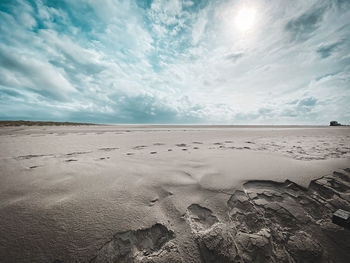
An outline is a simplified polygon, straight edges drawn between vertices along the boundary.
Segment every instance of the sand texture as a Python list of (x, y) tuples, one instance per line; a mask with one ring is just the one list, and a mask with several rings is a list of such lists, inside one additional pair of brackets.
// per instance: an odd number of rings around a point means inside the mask
[(85, 262), (319, 262), (348, 262), (350, 255), (350, 231), (331, 223), (332, 213), (338, 209), (350, 210), (350, 127), (261, 127), (175, 126), (108, 125), (102, 126), (60, 126), (0, 127), (0, 262), (46, 262), (50, 263)]

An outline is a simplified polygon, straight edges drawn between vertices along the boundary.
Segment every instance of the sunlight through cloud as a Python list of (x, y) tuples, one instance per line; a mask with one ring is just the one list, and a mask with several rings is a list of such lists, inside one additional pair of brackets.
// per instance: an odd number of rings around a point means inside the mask
[(253, 28), (255, 24), (256, 18), (256, 9), (252, 7), (241, 7), (238, 12), (235, 18), (235, 24), (236, 28), (240, 31), (247, 31)]

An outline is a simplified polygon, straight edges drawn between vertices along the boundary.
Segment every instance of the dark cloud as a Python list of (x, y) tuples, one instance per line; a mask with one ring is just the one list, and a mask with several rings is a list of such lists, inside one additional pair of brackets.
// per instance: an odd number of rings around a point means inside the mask
[(156, 98), (146, 95), (139, 95), (137, 96), (126, 96), (119, 100), (116, 105), (117, 106), (117, 110), (121, 112), (125, 119), (135, 123), (162, 122), (160, 123), (169, 122), (173, 122), (176, 118), (176, 111), (166, 106), (161, 104)]
[(259, 114), (262, 115), (267, 115), (271, 114), (273, 110), (269, 108), (260, 108), (258, 111)]
[[(110, 106), (114, 109), (115, 113), (113, 118), (114, 122), (125, 123), (193, 123), (198, 121), (199, 119), (194, 116), (194, 114), (186, 114), (188, 113), (184, 108), (182, 113), (177, 109), (170, 106), (159, 98), (155, 96), (148, 94), (144, 94), (133, 96), (119, 92), (109, 97), (115, 103)], [(197, 111), (201, 109), (190, 108), (193, 111)]]
[[(158, 98), (145, 94), (146, 95), (129, 96), (122, 92), (110, 97), (115, 101), (107, 103), (102, 101), (95, 101), (96, 104), (90, 108), (81, 107), (73, 109), (71, 108), (62, 108), (58, 110), (55, 104), (40, 105), (29, 102), (23, 101), (20, 108), (14, 100), (0, 104), (0, 113), (4, 108), (8, 113), (4, 112), (0, 117), (0, 119), (18, 119), (29, 120), (72, 121), (83, 122), (106, 123), (161, 123), (192, 123), (196, 122), (196, 118), (192, 116), (181, 114), (175, 109), (163, 103)], [(16, 95), (9, 90), (0, 89), (0, 98), (9, 94)], [(107, 106), (110, 110), (108, 112), (95, 109), (102, 108)]]
[(318, 101), (316, 98), (312, 97), (308, 97), (298, 100), (294, 100), (291, 102), (285, 104), (290, 105), (289, 107), (285, 108), (282, 112), (281, 116), (288, 117), (296, 117), (301, 118), (308, 117), (311, 113), (312, 115), (313, 108), (317, 105)]
[(150, 8), (153, 1), (151, 0), (139, 0), (137, 1), (136, 2), (137, 6), (142, 7), (140, 8), (148, 9)]
[(346, 5), (350, 5), (350, 1), (348, 0), (333, 0), (333, 2), (341, 8), (342, 7)]
[(12, 89), (2, 88), (0, 88), (0, 98), (7, 97), (22, 97), (22, 94)]
[(308, 107), (315, 106), (317, 102), (317, 99), (313, 97), (309, 97), (307, 98), (301, 99), (298, 103), (298, 105), (299, 107), (306, 106)]
[(337, 50), (337, 48), (343, 43), (340, 41), (338, 42), (322, 46), (317, 49), (317, 53), (319, 53), (321, 57), (322, 58), (326, 58), (330, 56), (333, 52)]
[[(60, 72), (59, 72), (48, 63), (43, 62), (33, 58), (28, 55), (18, 54), (14, 54), (13, 50), (9, 48), (7, 49), (0, 47), (0, 65), (5, 75), (11, 73), (16, 80), (14, 83), (22, 82), (18, 88), (23, 88), (29, 90), (49, 99), (60, 101), (67, 101), (70, 99), (66, 94), (75, 90), (68, 81), (64, 78)], [(7, 86), (13, 86), (4, 79), (0, 79), (0, 84)], [(16, 84), (17, 87), (20, 84)]]
[(326, 10), (326, 7), (321, 7), (317, 8), (314, 8), (291, 20), (285, 25), (285, 29), (290, 35), (292, 41), (302, 41), (308, 38), (308, 35), (315, 31), (319, 26), (323, 18), (323, 16)]
[(229, 60), (233, 62), (235, 62), (239, 59), (245, 54), (241, 53), (233, 53), (231, 54), (226, 56), (226, 59)]
[(182, 6), (183, 10), (191, 12), (197, 12), (202, 9), (203, 9), (207, 6), (208, 6), (210, 2), (214, 2), (213, 0), (209, 1), (210, 0), (191, 0), (193, 1), (187, 0), (186, 2), (186, 0), (182, 2)]

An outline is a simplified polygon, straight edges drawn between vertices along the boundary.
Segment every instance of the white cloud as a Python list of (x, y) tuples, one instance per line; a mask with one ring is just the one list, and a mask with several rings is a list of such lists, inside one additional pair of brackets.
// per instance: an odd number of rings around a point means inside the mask
[[(302, 122), (327, 123), (331, 117), (343, 122), (350, 113), (346, 106), (349, 96), (349, 62), (350, 10), (347, 5), (337, 8), (332, 4), (320, 0), (287, 2), (282, 0), (249, 1), (257, 12), (256, 23), (249, 32), (241, 33), (234, 25), (234, 16), (246, 2), (229, 0), (201, 2), (172, 0), (168, 1), (154, 0), (151, 5), (143, 9), (133, 1), (82, 1), (66, 2), (60, 7), (48, 6), (39, 1), (32, 5), (20, 1), (13, 4), (11, 10), (0, 9), (0, 33), (6, 37), (0, 40), (2, 64), (0, 71), (1, 85), (10, 109), (11, 99), (15, 105), (17, 93), (27, 97), (31, 94), (35, 103), (26, 106), (48, 108), (58, 116), (69, 116), (76, 118), (80, 115), (97, 116), (111, 122), (119, 114), (124, 122), (143, 120), (157, 122), (157, 115), (163, 122), (167, 118), (175, 122), (257, 123)], [(291, 105), (291, 101), (303, 101), (313, 97), (318, 101), (312, 106)], [(60, 104), (53, 101), (49, 106), (50, 100), (61, 100)], [(334, 43), (342, 43), (332, 49)], [(132, 103), (136, 109), (132, 113)]]
[(192, 43), (193, 45), (197, 45), (197, 44), (202, 37), (203, 33), (204, 33), (205, 27), (208, 21), (204, 15), (200, 15), (198, 19), (193, 26), (192, 31)]

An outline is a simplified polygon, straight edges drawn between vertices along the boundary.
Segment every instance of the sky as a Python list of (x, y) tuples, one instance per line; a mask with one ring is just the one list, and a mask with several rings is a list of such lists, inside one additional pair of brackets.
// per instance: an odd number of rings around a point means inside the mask
[(7, 120), (11, 119), (91, 122), (100, 123), (203, 124), (327, 124), (332, 120), (350, 124), (350, 0), (193, 0), (50, 0), (0, 0), (0, 119)]

